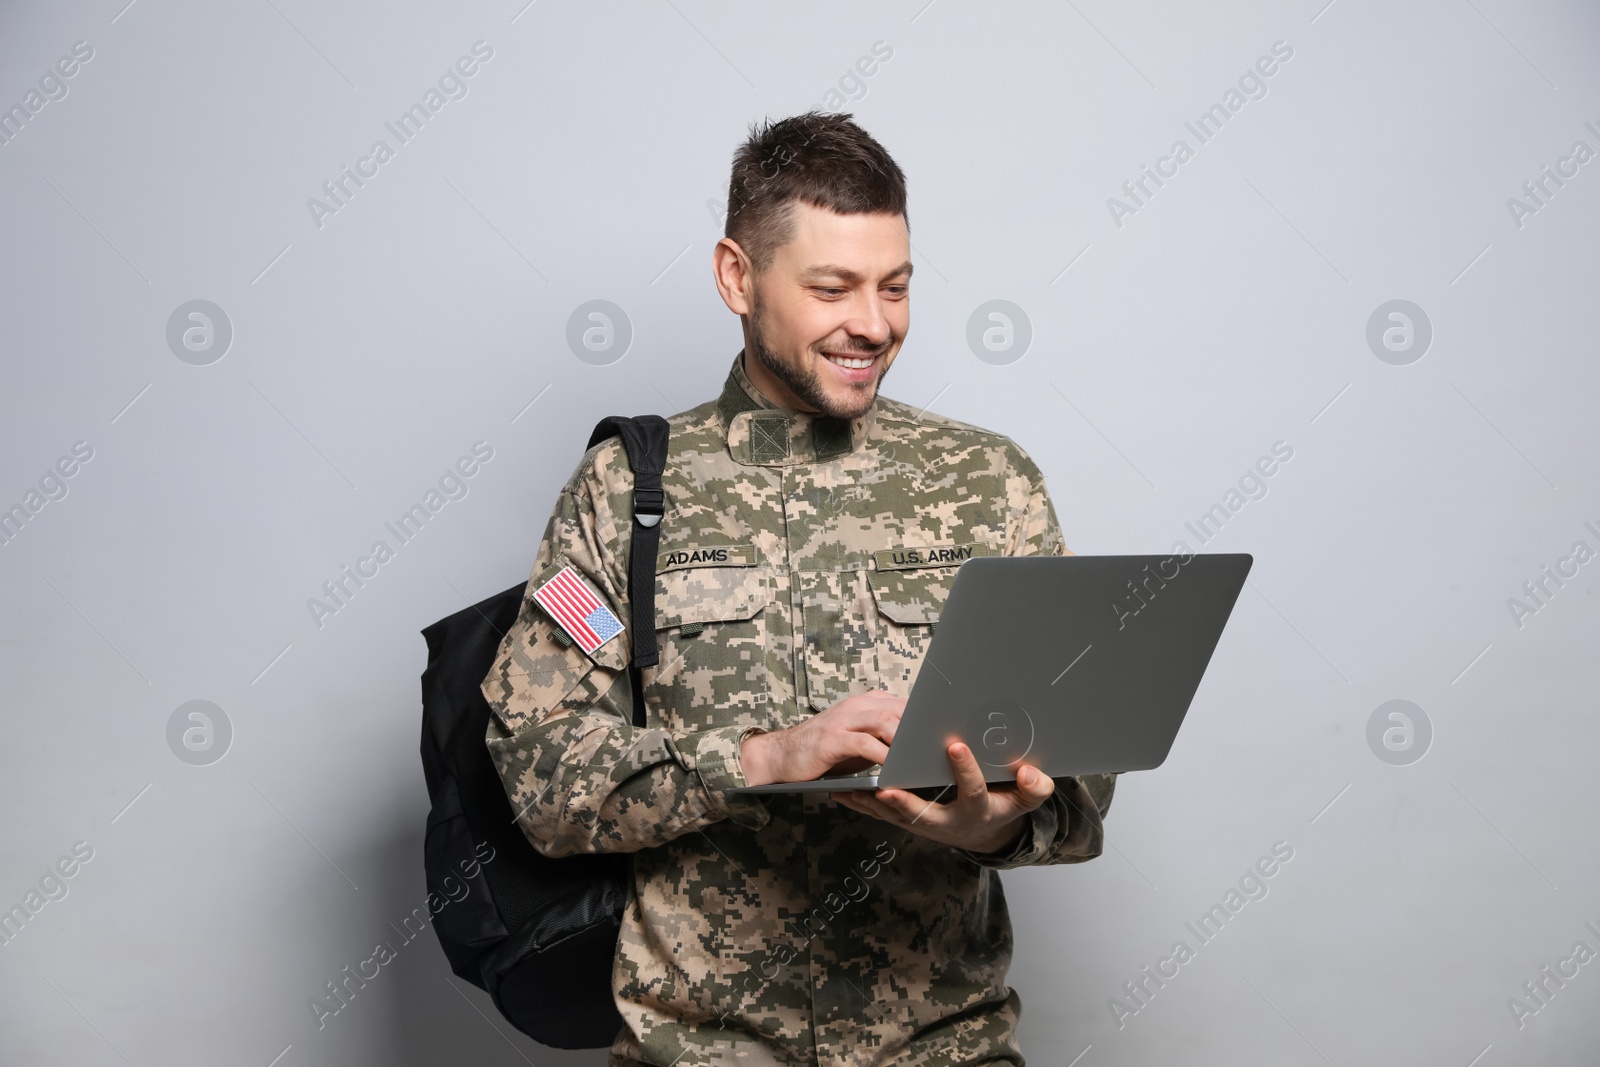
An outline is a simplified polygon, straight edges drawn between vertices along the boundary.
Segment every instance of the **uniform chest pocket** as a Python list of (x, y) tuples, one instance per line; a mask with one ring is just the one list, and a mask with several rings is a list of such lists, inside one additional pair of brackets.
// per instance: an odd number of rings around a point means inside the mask
[(893, 694), (907, 698), (956, 575), (957, 566), (899, 570), (875, 570), (867, 574), (881, 630), (877, 643), (879, 685)]
[(739, 724), (764, 725), (768, 686), (764, 612), (772, 597), (772, 579), (765, 566), (685, 566), (656, 575), (656, 625), (660, 659), (656, 667), (644, 669), (642, 680), (652, 721), (677, 732)]
[(796, 572), (794, 578), (800, 595), (803, 629), (803, 646), (800, 651), (804, 663), (805, 697), (812, 710), (824, 710), (846, 697), (878, 687), (877, 661), (874, 650), (878, 639), (877, 613), (864, 569)]

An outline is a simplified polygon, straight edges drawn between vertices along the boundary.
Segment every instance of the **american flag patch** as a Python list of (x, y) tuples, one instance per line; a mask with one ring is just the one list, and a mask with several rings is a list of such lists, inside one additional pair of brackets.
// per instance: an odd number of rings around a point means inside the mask
[(569, 564), (533, 592), (534, 599), (586, 653), (592, 653), (625, 628), (620, 621), (595, 594), (574, 569)]

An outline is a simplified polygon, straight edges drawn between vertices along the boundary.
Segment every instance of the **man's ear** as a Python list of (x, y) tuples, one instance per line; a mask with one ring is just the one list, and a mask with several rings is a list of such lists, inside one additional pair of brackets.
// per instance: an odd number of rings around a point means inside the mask
[(726, 237), (719, 240), (713, 251), (713, 276), (719, 292), (728, 308), (739, 316), (748, 316), (752, 311), (751, 293), (753, 282), (753, 265), (744, 251), (735, 240)]

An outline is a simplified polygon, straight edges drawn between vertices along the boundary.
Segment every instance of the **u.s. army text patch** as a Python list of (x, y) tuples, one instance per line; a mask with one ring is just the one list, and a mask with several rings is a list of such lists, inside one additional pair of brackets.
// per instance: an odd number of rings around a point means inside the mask
[(984, 543), (967, 543), (914, 547), (897, 547), (879, 551), (874, 554), (876, 569), (880, 571), (927, 567), (956, 566), (973, 556), (989, 556), (997, 554), (996, 550)]

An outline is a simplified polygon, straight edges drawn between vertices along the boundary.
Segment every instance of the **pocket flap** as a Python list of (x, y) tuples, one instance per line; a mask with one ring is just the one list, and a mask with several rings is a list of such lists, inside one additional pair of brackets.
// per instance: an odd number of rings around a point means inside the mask
[(771, 584), (764, 567), (715, 565), (684, 567), (658, 574), (656, 578), (656, 625), (659, 630), (691, 623), (707, 623), (750, 619), (761, 611), (771, 599)]
[(595, 666), (589, 657), (571, 641), (531, 598), (525, 598), (517, 620), (503, 639), (496, 659), (479, 687), (486, 701), (509, 733), (515, 734), (528, 724), (539, 721), (562, 705)]
[(944, 567), (913, 570), (880, 570), (868, 572), (869, 582), (880, 613), (890, 620), (903, 625), (933, 624), (937, 621), (946, 601), (957, 567)]

